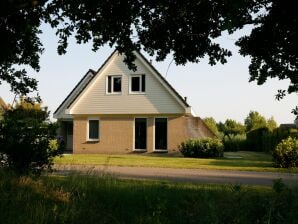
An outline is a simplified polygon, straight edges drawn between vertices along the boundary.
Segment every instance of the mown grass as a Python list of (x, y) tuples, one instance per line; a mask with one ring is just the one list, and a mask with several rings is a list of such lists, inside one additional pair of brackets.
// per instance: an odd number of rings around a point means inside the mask
[(298, 173), (298, 168), (289, 169), (275, 168), (273, 167), (272, 158), (270, 154), (259, 152), (249, 152), (242, 151), (238, 152), (225, 152), (225, 158), (215, 159), (208, 159), (186, 158), (183, 157), (179, 154), (175, 154), (174, 156), (166, 154), (131, 154), (127, 155), (87, 154), (76, 154), (68, 155), (55, 159), (55, 164), (72, 165), (97, 165), (124, 166), (147, 167), (174, 168), (204, 169), (217, 169), (230, 170), (253, 171), (289, 172), (293, 172)]
[(290, 189), (285, 187), (280, 183), (275, 186), (276, 191), (269, 187), (253, 187), (226, 185), (202, 185), (175, 183), (156, 181), (136, 181), (120, 180), (106, 176), (102, 177), (69, 176), (65, 177), (45, 176), (39, 179), (34, 179), (27, 177), (18, 177), (9, 173), (0, 172), (0, 222), (5, 224), (12, 223), (85, 223), (127, 223), (131, 224), (138, 223), (177, 223), (181, 224), (198, 223), (283, 223), (289, 224), (298, 222), (298, 189)]

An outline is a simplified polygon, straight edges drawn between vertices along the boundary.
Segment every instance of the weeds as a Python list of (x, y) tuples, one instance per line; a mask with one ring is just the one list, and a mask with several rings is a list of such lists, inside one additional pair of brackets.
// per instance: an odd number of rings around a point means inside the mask
[(297, 223), (298, 213), (298, 189), (291, 189), (284, 185), (281, 179), (275, 182), (273, 188), (265, 187), (250, 187), (239, 185), (215, 185), (177, 184), (162, 181), (142, 181), (122, 180), (106, 175), (102, 177), (90, 176), (69, 176), (65, 177), (47, 176), (36, 179), (28, 177), (18, 177), (11, 173), (0, 172), (0, 223), (132, 223), (177, 223), (181, 224), (200, 223)]

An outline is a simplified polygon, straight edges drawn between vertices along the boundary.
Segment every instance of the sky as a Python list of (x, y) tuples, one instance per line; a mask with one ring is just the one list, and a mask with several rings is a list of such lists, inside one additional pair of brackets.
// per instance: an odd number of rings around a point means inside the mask
[[(149, 57), (146, 53), (142, 52), (148, 60), (152, 60), (152, 64), (167, 80), (178, 92), (181, 96), (186, 97), (188, 102), (196, 113), (200, 118), (213, 117), (217, 122), (221, 121), (223, 122), (228, 118), (243, 122), (245, 118), (251, 110), (257, 111), (268, 119), (272, 115), (278, 124), (285, 123), (293, 123), (295, 116), (290, 112), (298, 103), (298, 94), (293, 94), (286, 96), (283, 100), (279, 101), (275, 100), (275, 95), (278, 89), (286, 89), (290, 82), (286, 80), (268, 79), (264, 85), (259, 86), (254, 82), (248, 82), (249, 78), (248, 67), (250, 60), (248, 57), (243, 57), (238, 54), (238, 49), (234, 44), (235, 40), (249, 31), (245, 30), (231, 35), (224, 35), (216, 41), (233, 52), (233, 56), (229, 58), (226, 64), (218, 64), (214, 66), (210, 66), (206, 58), (202, 59), (199, 63), (188, 63), (183, 66), (177, 66), (170, 55), (162, 62), (156, 62), (153, 57)], [(70, 40), (69, 46), (65, 55), (59, 56), (57, 52), (57, 43), (58, 39), (55, 35), (54, 31), (47, 25), (42, 25), (43, 34), (39, 35), (44, 46), (45, 50), (41, 57), (40, 62), (41, 68), (39, 72), (28, 70), (30, 75), (39, 81), (39, 92), (45, 106), (47, 105), (52, 114), (69, 93), (89, 69), (97, 70), (111, 53), (115, 50), (107, 45), (101, 48), (96, 52), (92, 52), (92, 44), (77, 45), (73, 39)], [(0, 96), (8, 103), (12, 103), (14, 98), (14, 94), (10, 92), (10, 87), (3, 82), (0, 86)]]

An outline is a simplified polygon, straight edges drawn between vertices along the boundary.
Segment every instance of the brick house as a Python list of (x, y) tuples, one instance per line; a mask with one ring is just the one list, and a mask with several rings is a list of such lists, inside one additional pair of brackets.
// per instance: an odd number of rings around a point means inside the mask
[(136, 57), (135, 64), (137, 67), (137, 71), (131, 71), (123, 61), (123, 56), (114, 51), (97, 71), (89, 70), (57, 109), (54, 114), (54, 118), (56, 118), (62, 122), (61, 134), (64, 138), (66, 142), (66, 147), (74, 153), (117, 153), (140, 152), (166, 152), (176, 150), (178, 145), (183, 141), (189, 138), (198, 137), (213, 137), (215, 136), (199, 117), (195, 116), (191, 108), (188, 104), (163, 77), (146, 59), (141, 53), (135, 52)]

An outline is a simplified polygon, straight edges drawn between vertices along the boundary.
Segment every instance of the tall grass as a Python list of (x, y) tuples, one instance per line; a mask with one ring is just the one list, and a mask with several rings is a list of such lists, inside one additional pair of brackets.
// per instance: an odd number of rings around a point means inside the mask
[(249, 187), (225, 185), (211, 185), (177, 184), (166, 182), (120, 180), (109, 176), (101, 177), (72, 176), (64, 177), (46, 176), (39, 179), (34, 179), (27, 177), (18, 177), (10, 173), (0, 172), (0, 223), (122, 223), (231, 223), (297, 223), (298, 213), (298, 190), (285, 188), (281, 183), (277, 184), (276, 190), (266, 187)]

